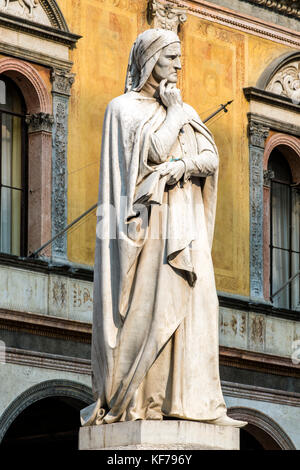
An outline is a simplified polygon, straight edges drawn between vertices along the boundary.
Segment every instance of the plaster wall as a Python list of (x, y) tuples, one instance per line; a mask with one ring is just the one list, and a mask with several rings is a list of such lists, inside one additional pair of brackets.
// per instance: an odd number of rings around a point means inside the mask
[[(181, 33), (183, 70), (180, 82), (184, 99), (196, 109), (202, 118), (206, 117), (222, 103), (234, 99), (228, 114), (221, 114), (207, 125), (213, 133), (220, 153), (220, 168), (219, 193), (213, 255), (217, 286), (220, 291), (249, 296), (249, 157), (246, 116), (250, 106), (244, 97), (242, 88), (255, 85), (261, 73), (275, 58), (288, 51), (294, 50), (289, 46), (210, 21), (190, 13)], [(147, 1), (125, 0), (78, 0), (71, 5), (68, 0), (60, 0), (59, 4), (72, 32), (83, 35), (76, 48), (70, 53), (76, 78), (72, 91), (69, 119), (68, 184), (68, 216), (69, 222), (97, 202), (101, 139), (101, 131), (105, 109), (111, 99), (123, 93), (128, 57), (131, 45), (138, 34), (149, 27), (146, 18)], [(96, 219), (94, 210), (84, 221), (68, 234), (68, 256), (71, 261), (94, 265), (95, 224)]]

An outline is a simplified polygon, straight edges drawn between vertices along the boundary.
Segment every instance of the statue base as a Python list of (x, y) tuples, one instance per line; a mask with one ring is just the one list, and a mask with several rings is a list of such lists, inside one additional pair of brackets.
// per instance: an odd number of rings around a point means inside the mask
[(89, 426), (80, 428), (79, 437), (79, 450), (239, 450), (239, 428), (228, 426), (221, 426), (192, 421), (176, 420), (165, 420), (161, 421), (149, 420), (139, 420), (100, 425), (96, 426)]

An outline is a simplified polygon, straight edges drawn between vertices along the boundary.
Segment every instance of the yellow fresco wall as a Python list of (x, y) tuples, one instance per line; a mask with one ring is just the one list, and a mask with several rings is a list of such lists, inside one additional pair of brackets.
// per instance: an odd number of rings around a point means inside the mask
[[(229, 112), (214, 119), (207, 125), (213, 133), (220, 153), (220, 168), (218, 203), (213, 255), (218, 290), (247, 296), (249, 292), (249, 176), (247, 126), (248, 103), (244, 97), (243, 87), (255, 85), (261, 73), (275, 58), (291, 49), (283, 45), (213, 23), (190, 14), (180, 34), (183, 51), (183, 69), (180, 81), (184, 100), (195, 108), (203, 119), (216, 109), (220, 104), (233, 99)], [(71, 54), (74, 65), (72, 70), (76, 75), (70, 103), (68, 161), (68, 218), (70, 222), (97, 201), (101, 137), (101, 130), (105, 108), (111, 99), (123, 93), (128, 57), (131, 46), (137, 35), (149, 27), (146, 20), (147, 0), (58, 0), (59, 5), (72, 32), (83, 36)], [(92, 265), (94, 261), (95, 211), (68, 235), (68, 256), (71, 261)]]

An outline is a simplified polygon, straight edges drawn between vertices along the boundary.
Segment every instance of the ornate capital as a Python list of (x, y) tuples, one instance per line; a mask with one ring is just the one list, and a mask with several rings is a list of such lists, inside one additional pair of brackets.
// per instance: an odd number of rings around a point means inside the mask
[(270, 187), (271, 180), (273, 179), (275, 175), (274, 176), (274, 171), (270, 170), (264, 170), (263, 176), (264, 182), (264, 186)]
[(70, 96), (70, 94), (71, 88), (75, 80), (75, 74), (73, 73), (62, 71), (63, 70), (52, 69), (51, 74), (52, 87), (52, 92), (68, 96)]
[(268, 136), (269, 132), (269, 128), (264, 126), (260, 123), (252, 121), (250, 121), (249, 126), (249, 132), (250, 144), (257, 147), (264, 148), (265, 144), (265, 141)]
[(41, 112), (41, 113), (34, 114), (28, 115), (26, 117), (26, 122), (28, 125), (28, 131), (29, 133), (40, 132), (42, 131), (51, 133), (54, 120), (53, 116), (49, 114)]
[(172, 4), (167, 3), (163, 3), (158, 0), (150, 0), (148, 6), (148, 17), (150, 21), (154, 18), (154, 28), (160, 28), (170, 30), (178, 34), (178, 29), (180, 25), (187, 21), (187, 14), (186, 16), (187, 9), (177, 7)]

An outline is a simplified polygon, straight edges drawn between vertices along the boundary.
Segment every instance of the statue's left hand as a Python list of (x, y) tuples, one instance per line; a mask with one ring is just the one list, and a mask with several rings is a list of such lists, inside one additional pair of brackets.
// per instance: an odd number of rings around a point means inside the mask
[(185, 171), (185, 165), (183, 161), (179, 160), (178, 161), (172, 162), (168, 162), (164, 163), (159, 166), (158, 170), (162, 176), (168, 175), (169, 177), (167, 181), (167, 184), (171, 185), (177, 183), (183, 175)]

